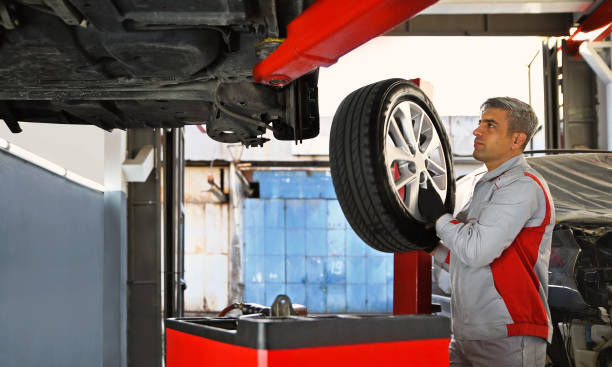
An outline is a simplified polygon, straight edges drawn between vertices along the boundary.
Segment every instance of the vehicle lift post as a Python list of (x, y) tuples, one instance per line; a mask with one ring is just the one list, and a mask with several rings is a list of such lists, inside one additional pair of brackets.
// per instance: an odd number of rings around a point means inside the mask
[(432, 296), (432, 256), (426, 252), (421, 250), (414, 251), (394, 254), (394, 278), (393, 301), (393, 314), (431, 314), (432, 310), (431, 296)]
[[(426, 252), (421, 250), (407, 252), (394, 254), (394, 278), (393, 301), (393, 314), (432, 314), (432, 256)], [(415, 78), (410, 80), (419, 87), (424, 89), (424, 92), (431, 98), (431, 91), (423, 85), (421, 78)]]

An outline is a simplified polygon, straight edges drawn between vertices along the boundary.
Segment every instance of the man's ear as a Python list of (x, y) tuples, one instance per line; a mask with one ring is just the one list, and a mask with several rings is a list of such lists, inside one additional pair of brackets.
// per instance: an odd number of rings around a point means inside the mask
[(513, 134), (513, 147), (518, 148), (520, 149), (525, 143), (527, 139), (527, 135), (525, 133), (521, 132), (518, 132)]

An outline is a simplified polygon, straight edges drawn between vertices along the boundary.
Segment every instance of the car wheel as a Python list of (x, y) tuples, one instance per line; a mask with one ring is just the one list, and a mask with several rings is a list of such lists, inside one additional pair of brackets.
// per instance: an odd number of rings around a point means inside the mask
[(340, 205), (348, 221), (357, 234), (369, 245), (378, 250), (388, 252), (400, 252), (428, 247), (437, 240), (434, 233), (425, 229), (424, 220), (418, 209), (418, 191), (420, 187), (433, 184), (448, 210), (452, 212), (454, 196), (454, 178), (450, 147), (446, 133), (431, 102), (420, 88), (413, 83), (402, 79), (390, 79), (363, 87), (353, 92), (342, 101), (333, 119), (330, 138), (330, 165), (333, 182)]

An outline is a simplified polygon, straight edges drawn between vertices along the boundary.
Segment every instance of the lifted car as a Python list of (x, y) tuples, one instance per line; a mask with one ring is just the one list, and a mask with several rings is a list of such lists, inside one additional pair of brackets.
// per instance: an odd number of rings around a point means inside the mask
[(341, 56), (368, 40), (381, 34), (433, 4), (438, 0), (362, 0), (357, 2), (330, 0), (189, 0), (177, 2), (144, 0), (0, 0), (0, 115), (12, 132), (20, 132), (19, 121), (95, 125), (107, 130), (143, 127), (173, 128), (191, 124), (205, 124), (208, 135), (215, 140), (230, 143), (240, 142), (247, 146), (259, 146), (269, 139), (261, 136), (270, 129), (276, 139), (299, 141), (317, 136), (319, 131), (318, 95), (317, 91), (318, 67), (331, 65)]
[(19, 121), (95, 125), (107, 130), (143, 127), (180, 127), (187, 124), (206, 124), (207, 135), (216, 140), (229, 143), (240, 142), (248, 146), (262, 145), (267, 139), (261, 137), (267, 128), (273, 131), (275, 138), (283, 140), (299, 140), (315, 137), (319, 130), (316, 70), (283, 88), (253, 83), (252, 68), (277, 47), (286, 35), (288, 24), (314, 1), (232, 0), (166, 2), (162, 1), (102, 0), (0, 0), (0, 116), (13, 132), (20, 132)]

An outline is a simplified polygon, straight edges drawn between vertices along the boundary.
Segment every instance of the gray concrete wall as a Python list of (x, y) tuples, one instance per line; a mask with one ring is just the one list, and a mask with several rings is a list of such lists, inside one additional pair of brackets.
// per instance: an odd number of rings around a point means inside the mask
[(112, 366), (123, 367), (127, 366), (126, 332), (127, 324), (127, 251), (126, 194), (122, 191), (106, 191), (104, 195), (104, 211), (105, 215), (104, 230), (103, 300), (103, 366)]
[(121, 282), (125, 244), (120, 235), (105, 238), (105, 213), (115, 212), (115, 222), (108, 221), (106, 231), (115, 231), (125, 225), (125, 220), (115, 211), (125, 205), (125, 199), (119, 194), (105, 198), (103, 193), (81, 186), (13, 156), (0, 149), (0, 331), (0, 366), (8, 367), (49, 366), (86, 366), (121, 365), (122, 336), (121, 311), (122, 293)]

